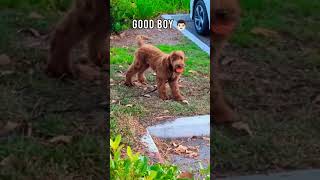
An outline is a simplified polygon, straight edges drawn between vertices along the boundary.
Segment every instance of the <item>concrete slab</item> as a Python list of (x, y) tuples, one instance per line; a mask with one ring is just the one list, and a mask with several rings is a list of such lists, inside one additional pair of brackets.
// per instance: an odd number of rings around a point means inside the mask
[(186, 117), (178, 118), (172, 121), (171, 121), (161, 124), (149, 127), (146, 129), (149, 131), (150, 135), (155, 136), (161, 138), (179, 138), (197, 136), (210, 136), (210, 115), (200, 115), (202, 116)]
[(195, 170), (199, 170), (200, 168), (199, 162), (204, 168), (208, 167), (208, 165), (210, 161), (210, 147), (207, 141), (200, 138), (195, 138), (197, 139), (193, 139), (182, 144), (180, 145), (187, 146), (199, 146), (199, 157), (195, 159), (193, 158), (189, 158), (179, 155), (174, 154), (172, 155), (171, 156), (172, 163), (177, 165), (178, 167), (179, 165), (180, 170), (184, 171)]
[(274, 174), (266, 175), (259, 175), (247, 176), (231, 177), (221, 178), (217, 178), (217, 180), (319, 180), (320, 178), (320, 170), (318, 169), (314, 169), (312, 170), (303, 170), (288, 172)]
[(194, 25), (193, 21), (189, 16), (189, 14), (168, 14), (166, 15), (162, 15), (162, 18), (167, 19), (172, 19), (174, 20), (173, 24), (176, 29), (177, 29), (177, 21), (180, 20), (184, 20), (186, 23), (186, 29), (181, 31), (182, 34), (192, 41), (199, 47), (208, 54), (210, 55), (210, 36), (202, 36), (198, 34), (197, 33), (194, 27)]

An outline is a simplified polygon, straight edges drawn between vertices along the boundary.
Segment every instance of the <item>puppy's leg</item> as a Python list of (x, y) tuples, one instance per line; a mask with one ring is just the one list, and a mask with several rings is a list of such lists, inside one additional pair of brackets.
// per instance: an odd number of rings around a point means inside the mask
[(178, 79), (176, 79), (172, 81), (169, 81), (169, 83), (172, 93), (174, 100), (178, 101), (182, 101), (186, 99), (181, 95), (178, 85)]
[(215, 121), (213, 123), (220, 124), (228, 122), (231, 122), (237, 119), (236, 115), (229, 105), (226, 102), (223, 95), (222, 90), (219, 83), (218, 84), (217, 80), (213, 80), (212, 85), (213, 85), (211, 91), (211, 105), (213, 109), (213, 110), (212, 114)]
[(163, 100), (167, 100), (169, 99), (166, 92), (166, 81), (162, 80), (164, 79), (158, 78), (157, 79), (157, 86), (160, 98)]
[(100, 22), (100, 25), (95, 28), (95, 32), (90, 35), (88, 39), (89, 55), (90, 60), (94, 62), (97, 66), (101, 66), (106, 63), (107, 49), (107, 39), (108, 33), (107, 35), (108, 28), (107, 24), (103, 22)]
[(143, 84), (147, 84), (146, 77), (145, 79), (144, 73), (149, 67), (149, 65), (145, 64), (144, 66), (143, 64), (143, 68), (142, 66), (138, 73), (138, 81)]
[(129, 68), (126, 74), (126, 78), (125, 85), (129, 86), (133, 86), (132, 80), (133, 76), (137, 73), (139, 69), (137, 68), (135, 64), (132, 64)]
[[(50, 43), (49, 57), (47, 66), (46, 70), (48, 74), (54, 77), (60, 77), (64, 75), (69, 75), (74, 76), (74, 74), (69, 57), (70, 52), (74, 45), (81, 41), (88, 33), (88, 29), (85, 24), (87, 24), (86, 19), (81, 16), (82, 13), (86, 13), (74, 7), (61, 22), (57, 27), (53, 33), (53, 37)], [(79, 22), (85, 23), (84, 25), (80, 23)]]

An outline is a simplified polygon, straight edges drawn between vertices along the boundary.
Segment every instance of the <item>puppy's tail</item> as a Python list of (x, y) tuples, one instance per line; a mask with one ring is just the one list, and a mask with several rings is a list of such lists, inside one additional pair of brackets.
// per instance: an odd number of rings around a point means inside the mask
[(139, 48), (140, 47), (145, 44), (144, 41), (145, 40), (149, 40), (150, 38), (146, 36), (140, 35), (139, 34), (136, 38)]

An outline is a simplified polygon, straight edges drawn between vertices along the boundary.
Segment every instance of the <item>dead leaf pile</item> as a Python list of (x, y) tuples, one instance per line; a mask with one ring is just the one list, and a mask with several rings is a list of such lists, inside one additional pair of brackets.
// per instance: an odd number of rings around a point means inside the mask
[(186, 146), (179, 144), (181, 145), (179, 145), (174, 142), (173, 141), (171, 148), (172, 146), (171, 152), (175, 153), (176, 154), (185, 156), (191, 158), (195, 158), (199, 156), (199, 146)]
[(189, 172), (183, 172), (180, 174), (179, 175), (177, 178), (186, 179), (193, 179), (193, 174)]

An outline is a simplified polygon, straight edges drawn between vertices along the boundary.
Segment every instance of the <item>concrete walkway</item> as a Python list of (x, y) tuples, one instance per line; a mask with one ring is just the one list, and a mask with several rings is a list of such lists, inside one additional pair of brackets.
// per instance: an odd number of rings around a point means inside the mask
[[(159, 152), (158, 148), (154, 142), (152, 136), (157, 137), (163, 139), (179, 140), (183, 146), (188, 147), (199, 147), (199, 156), (196, 158), (188, 158), (182, 155), (174, 154), (170, 154), (172, 163), (177, 165), (181, 170), (186, 171), (190, 170), (191, 167), (194, 171), (200, 169), (199, 162), (206, 168), (210, 160), (210, 146), (208, 141), (203, 139), (203, 137), (208, 137), (210, 134), (210, 115), (200, 115), (202, 116), (184, 117), (178, 118), (174, 120), (165, 122), (164, 123), (148, 127), (145, 135), (140, 139), (147, 147), (149, 152), (151, 153), (149, 157), (155, 158), (160, 162), (164, 161), (163, 160)], [(191, 138), (195, 136), (199, 138)]]
[(320, 170), (318, 169), (314, 169), (310, 170), (301, 170), (289, 172), (280, 173), (265, 175), (259, 175), (245, 176), (234, 177), (218, 178), (215, 179), (219, 180), (320, 180)]

